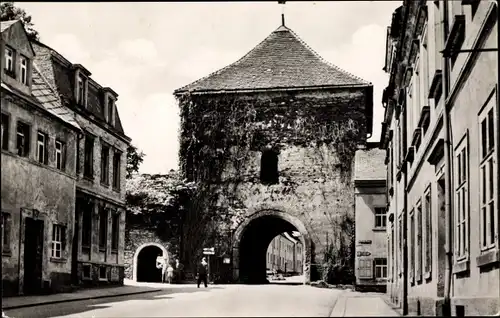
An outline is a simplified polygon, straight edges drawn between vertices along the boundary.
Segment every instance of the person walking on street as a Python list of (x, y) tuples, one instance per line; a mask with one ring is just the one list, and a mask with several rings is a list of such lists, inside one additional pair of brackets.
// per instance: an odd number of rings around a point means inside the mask
[(197, 287), (200, 288), (200, 285), (203, 280), (203, 282), (206, 289), (207, 287), (207, 265), (208, 265), (205, 259), (204, 257), (198, 266), (197, 271)]
[(174, 269), (173, 269), (172, 265), (168, 264), (168, 266), (166, 270), (167, 274), (167, 280), (168, 284), (171, 284), (172, 282)]

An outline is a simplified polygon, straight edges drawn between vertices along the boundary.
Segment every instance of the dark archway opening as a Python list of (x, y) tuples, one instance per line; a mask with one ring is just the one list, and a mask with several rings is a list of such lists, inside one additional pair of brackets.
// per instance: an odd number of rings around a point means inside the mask
[(163, 255), (162, 250), (158, 247), (153, 245), (144, 247), (139, 253), (137, 259), (137, 282), (161, 282), (161, 269), (156, 268), (156, 258)]
[[(288, 233), (297, 232), (297, 229), (290, 223), (276, 216), (264, 216), (250, 222), (245, 229), (243, 233), (239, 248), (239, 275), (241, 283), (254, 284), (262, 284), (270, 282), (267, 278), (268, 271), (267, 254), (269, 245), (274, 238), (281, 233), (288, 232)], [(302, 244), (303, 247), (303, 240), (301, 240)]]

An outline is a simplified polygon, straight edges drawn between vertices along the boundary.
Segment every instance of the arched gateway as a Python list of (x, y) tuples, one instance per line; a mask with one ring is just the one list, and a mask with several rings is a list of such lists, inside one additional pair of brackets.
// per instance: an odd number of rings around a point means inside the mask
[(161, 270), (156, 268), (156, 257), (160, 255), (163, 257), (168, 257), (168, 253), (166, 248), (158, 243), (151, 242), (143, 244), (137, 248), (134, 254), (133, 267), (133, 280), (140, 282), (161, 282)]
[(266, 282), (266, 252), (269, 245), (273, 238), (281, 233), (286, 232), (298, 231), (301, 235), (300, 238), (301, 242), (304, 247), (303, 263), (304, 283), (310, 282), (311, 246), (312, 242), (309, 234), (303, 223), (297, 218), (285, 212), (274, 209), (267, 209), (254, 213), (245, 219), (236, 230), (233, 239), (233, 280), (248, 283), (262, 283)]

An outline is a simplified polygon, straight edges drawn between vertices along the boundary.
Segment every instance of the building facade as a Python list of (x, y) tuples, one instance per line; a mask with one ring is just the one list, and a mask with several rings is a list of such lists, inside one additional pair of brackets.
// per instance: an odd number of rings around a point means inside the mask
[[(304, 241), (304, 282), (321, 278), (323, 255), (332, 231), (337, 231), (339, 227), (333, 220), (337, 217), (354, 218), (354, 190), (351, 176), (356, 145), (364, 143), (371, 130), (373, 85), (325, 61), (283, 23), (257, 46), (236, 62), (205, 77), (175, 91), (181, 110), (181, 124), (180, 161), (181, 171), (186, 178), (203, 183), (204, 188), (213, 189), (203, 196), (207, 203), (200, 203), (200, 215), (215, 210), (219, 211), (219, 215), (229, 215), (214, 226), (223, 238), (225, 252), (232, 257), (230, 265), (234, 281), (266, 282), (266, 251), (273, 238), (283, 232), (299, 231)], [(350, 239), (352, 235), (341, 233)], [(197, 251), (185, 251), (193, 255)]]
[(366, 149), (361, 149), (356, 152), (354, 181), (355, 185), (355, 229), (356, 251), (355, 262), (356, 290), (379, 290), (385, 292), (388, 273), (388, 262), (387, 247), (386, 224), (387, 226), (386, 213), (387, 200), (386, 193), (386, 178), (384, 166), (385, 152), (378, 148), (378, 143), (368, 143)]
[(72, 252), (72, 279), (74, 284), (84, 285), (123, 284), (124, 270), (125, 196), (126, 156), (130, 138), (125, 135), (116, 106), (118, 96), (110, 87), (103, 87), (93, 80), (89, 71), (79, 64), (73, 64), (53, 49), (39, 42), (32, 42), (36, 55), (35, 60), (42, 74), (57, 91), (60, 103), (72, 110), (83, 131), (78, 140), (78, 150), (76, 154), (76, 192), (75, 215), (76, 232)]
[(34, 64), (35, 53), (20, 21), (1, 22), (1, 113), (1, 202), (2, 224), (2, 287), (4, 296), (64, 291), (71, 285), (71, 253), (73, 244), (76, 173), (76, 160), (77, 140), (81, 130), (68, 109), (57, 103), (55, 93)]
[(274, 238), (269, 245), (266, 256), (267, 270), (275, 270), (287, 274), (295, 274), (302, 275), (302, 270), (303, 250), (301, 241), (291, 236), (287, 233), (283, 233)]
[(401, 305), (405, 311), (426, 315), (485, 315), (498, 313), (500, 306), (499, 231), (498, 152), (498, 83), (498, 3), (494, 1), (406, 1), (395, 12), (387, 37), (386, 70), (390, 75), (389, 84), (384, 92), (385, 117), (381, 142), (387, 153), (388, 192), (389, 282), (387, 292), (394, 302)]

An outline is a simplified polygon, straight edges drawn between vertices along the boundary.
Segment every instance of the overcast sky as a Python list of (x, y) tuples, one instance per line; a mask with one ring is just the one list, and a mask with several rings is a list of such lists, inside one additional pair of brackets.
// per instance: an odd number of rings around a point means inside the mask
[[(164, 173), (178, 167), (178, 134), (179, 122), (177, 104), (172, 94), (174, 90), (202, 77), (237, 60), (259, 43), (281, 24), (282, 5), (275, 2), (221, 2), (97, 3), (62, 2), (57, 3), (15, 3), (30, 14), (43, 42), (62, 54), (73, 63), (83, 64), (92, 74), (92, 78), (103, 86), (109, 86), (119, 94), (117, 105), (126, 134), (132, 138), (132, 143), (144, 151), (146, 155), (140, 173)], [(384, 64), (386, 28), (391, 22), (392, 13), (401, 1), (353, 1), (349, 2), (287, 2), (285, 7), (286, 25), (291, 29), (326, 60), (364, 79), (372, 82), (374, 86), (374, 134), (370, 141), (378, 141), (383, 111), (381, 104), (381, 92), (387, 84), (388, 77), (382, 70)]]

